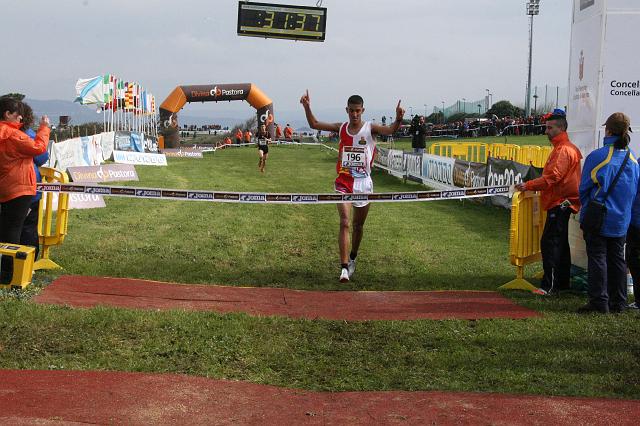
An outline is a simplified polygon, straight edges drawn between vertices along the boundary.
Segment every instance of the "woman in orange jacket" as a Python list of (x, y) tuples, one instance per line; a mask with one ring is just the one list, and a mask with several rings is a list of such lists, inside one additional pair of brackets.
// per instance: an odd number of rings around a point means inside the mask
[[(33, 157), (46, 151), (50, 133), (48, 117), (43, 116), (35, 140), (30, 138), (20, 130), (21, 126), (23, 105), (21, 101), (11, 97), (1, 97), (0, 102), (0, 243), (8, 243), (19, 244), (23, 224), (28, 212), (33, 197), (36, 193), (36, 178), (33, 163)], [(12, 259), (3, 255), (0, 270), (0, 283), (5, 284), (10, 282), (13, 268)]]

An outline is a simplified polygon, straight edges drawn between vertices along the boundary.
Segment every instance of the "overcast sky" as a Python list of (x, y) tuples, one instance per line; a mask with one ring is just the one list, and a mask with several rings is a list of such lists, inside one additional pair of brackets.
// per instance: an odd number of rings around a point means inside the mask
[[(347, 97), (355, 92), (363, 95), (367, 108), (392, 110), (399, 99), (416, 114), (444, 102), (448, 105), (461, 98), (481, 99), (489, 88), (495, 101), (505, 98), (522, 105), (525, 92), (528, 52), (528, 18), (525, 14), (525, 0), (324, 0), (322, 6), (328, 8), (326, 42), (318, 43), (239, 37), (236, 32), (238, 2), (234, 0), (54, 0), (0, 0), (2, 11), (0, 30), (3, 60), (0, 69), (0, 93), (21, 92), (34, 99), (74, 99), (76, 79), (111, 73), (126, 80), (139, 82), (155, 95), (159, 103), (179, 84), (254, 83), (273, 99), (276, 112), (297, 110), (301, 92), (309, 88), (313, 107), (320, 109), (343, 106)], [(567, 86), (572, 0), (541, 0), (541, 14), (534, 19), (533, 83)], [(315, 6), (317, 0), (286, 0), (271, 2)], [(227, 111), (251, 111), (246, 103), (225, 105)], [(221, 106), (188, 107), (220, 110)]]

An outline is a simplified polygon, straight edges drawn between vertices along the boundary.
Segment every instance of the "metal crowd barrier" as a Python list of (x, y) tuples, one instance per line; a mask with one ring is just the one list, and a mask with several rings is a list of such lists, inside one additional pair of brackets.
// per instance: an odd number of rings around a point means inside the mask
[[(62, 244), (67, 234), (68, 216), (69, 194), (65, 193), (56, 194), (49, 192), (42, 192), (42, 197), (40, 203), (38, 222), (38, 227), (39, 241), (42, 246), (40, 253), (40, 259), (36, 260), (34, 264), (34, 270), (62, 268), (50, 259), (50, 251), (51, 247)], [(67, 174), (52, 168), (42, 167), (40, 169), (43, 183), (68, 183), (69, 181)], [(54, 195), (57, 195), (57, 204), (54, 209)]]
[(546, 213), (541, 207), (539, 193), (529, 191), (525, 192), (517, 192), (513, 193), (511, 216), (509, 247), (510, 263), (516, 267), (516, 278), (498, 288), (502, 289), (515, 289), (532, 291), (538, 288), (524, 279), (524, 266), (541, 260), (541, 252), (540, 241), (546, 219)]
[(429, 148), (429, 153), (433, 155), (437, 155), (446, 157), (455, 158), (466, 161), (482, 163), (486, 162), (488, 153), (489, 152), (488, 145), (483, 143), (434, 143)]

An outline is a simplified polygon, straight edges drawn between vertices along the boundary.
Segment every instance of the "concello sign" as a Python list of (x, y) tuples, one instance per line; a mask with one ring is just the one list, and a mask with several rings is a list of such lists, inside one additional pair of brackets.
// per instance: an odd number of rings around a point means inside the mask
[(247, 83), (239, 84), (223, 84), (201, 85), (177, 86), (163, 102), (160, 107), (160, 132), (159, 147), (164, 148), (173, 148), (179, 145), (179, 128), (177, 114), (187, 102), (209, 102), (245, 100), (257, 110), (258, 125), (265, 124), (269, 133), (274, 137), (274, 126), (273, 103), (257, 86)]

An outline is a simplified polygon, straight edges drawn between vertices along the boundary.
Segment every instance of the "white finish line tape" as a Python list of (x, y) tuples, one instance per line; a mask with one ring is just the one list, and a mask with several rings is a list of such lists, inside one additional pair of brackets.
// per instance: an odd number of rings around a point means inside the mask
[(217, 191), (183, 190), (179, 189), (149, 188), (71, 184), (46, 184), (38, 183), (37, 191), (65, 193), (79, 193), (123, 197), (154, 199), (162, 199), (238, 203), (269, 204), (328, 204), (347, 203), (356, 201), (383, 202), (409, 202), (477, 198), (500, 195), (505, 196), (510, 196), (510, 186), (497, 186), (428, 191), (360, 194), (348, 194), (332, 193), (328, 194), (290, 193), (256, 193)]

